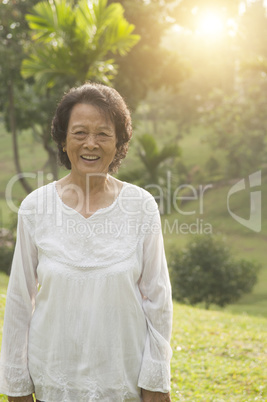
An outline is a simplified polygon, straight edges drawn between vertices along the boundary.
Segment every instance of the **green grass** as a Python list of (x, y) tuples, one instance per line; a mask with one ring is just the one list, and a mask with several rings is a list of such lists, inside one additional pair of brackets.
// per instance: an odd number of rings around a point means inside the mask
[(0, 272), (0, 318), (1, 326), (0, 324), (1, 332), (2, 335), (2, 326), (4, 318), (4, 312), (6, 296), (6, 293), (8, 282), (9, 277), (3, 273)]
[(267, 320), (263, 318), (233, 315), (226, 313), (210, 311), (174, 304), (174, 322), (172, 344), (173, 349), (172, 370), (172, 395), (173, 401), (210, 402), (228, 402), (237, 401), (241, 402), (258, 401), (266, 401), (267, 395), (267, 357), (266, 353), (267, 341)]
[[(4, 317), (4, 313), (6, 298), (6, 292), (8, 283), (8, 279), (9, 277), (3, 273), (0, 272), (0, 346), (2, 342), (2, 334)], [(0, 394), (0, 402), (7, 401), (7, 398), (4, 396)]]
[[(201, 402), (235, 402), (265, 401), (267, 397), (267, 357), (266, 353), (267, 345), (267, 319), (220, 312), (203, 310), (174, 303), (174, 317), (172, 341), (173, 355), (171, 364), (172, 374), (171, 391), (172, 401)], [(0, 273), (0, 339), (2, 331), (6, 289), (8, 280), (7, 276)], [(0, 402), (7, 401), (6, 396), (0, 395)]]

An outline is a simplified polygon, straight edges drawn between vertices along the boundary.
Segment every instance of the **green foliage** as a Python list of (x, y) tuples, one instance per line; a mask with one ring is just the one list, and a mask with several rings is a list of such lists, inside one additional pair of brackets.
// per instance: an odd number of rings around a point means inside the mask
[(212, 303), (223, 307), (228, 304), (236, 302), (243, 294), (251, 291), (257, 280), (257, 275), (260, 267), (256, 263), (245, 260), (235, 260), (232, 256), (230, 250), (225, 243), (213, 236), (202, 235), (193, 239), (186, 249), (182, 251), (173, 250), (170, 262), (170, 269), (173, 291), (173, 297), (177, 300), (185, 302), (193, 305), (204, 301), (207, 309)]
[(28, 39), (27, 24), (24, 17), (28, 9), (38, 2), (35, 0), (26, 0), (22, 1), (18, 0), (0, 2), (0, 19), (1, 23), (0, 36), (0, 58), (1, 60), (0, 77), (3, 84), (0, 89), (0, 109), (4, 105), (1, 103), (6, 101), (5, 97), (7, 80), (20, 81), (20, 75), (19, 71), (21, 62), (23, 57), (23, 47)]
[(83, 83), (87, 80), (95, 80), (109, 83), (116, 73), (114, 66), (114, 60), (109, 57), (117, 53), (123, 56), (139, 41), (139, 35), (133, 35), (134, 25), (127, 22), (123, 15), (124, 11), (122, 5), (115, 3), (108, 6), (106, 0), (95, 0), (89, 4), (86, 0), (79, 0), (78, 2), (62, 0), (55, 0), (51, 2), (42, 1), (33, 8), (32, 14), (27, 14), (27, 20), (30, 28), (33, 32), (33, 43), (30, 47), (28, 57), (23, 61), (22, 73), (25, 78), (33, 77), (43, 86), (52, 87), (61, 83), (69, 86)]
[[(124, 8), (127, 20), (135, 25), (135, 32), (140, 35), (140, 40), (138, 43), (126, 57), (115, 56), (115, 59), (118, 66), (118, 73), (114, 80), (115, 86), (126, 99), (132, 109), (136, 109), (140, 100), (144, 99), (149, 91), (153, 89), (155, 90), (166, 87), (175, 92), (179, 89), (180, 85), (189, 75), (189, 67), (187, 62), (182, 57), (172, 50), (167, 49), (162, 43), (165, 32), (171, 25), (169, 17), (169, 4), (171, 0), (138, 1), (126, 0), (119, 0)], [(114, 2), (109, 0), (109, 4)]]
[(4, 113), (4, 117), (6, 125), (10, 131), (9, 114), (10, 103), (9, 98), (8, 84), (13, 84), (15, 95), (15, 104), (17, 120), (16, 124), (19, 128), (21, 121), (25, 127), (25, 121), (20, 110), (21, 105), (25, 109), (24, 99), (20, 104), (20, 95), (24, 93), (24, 83), (21, 76), (20, 71), (22, 60), (24, 56), (24, 49), (29, 39), (29, 34), (25, 15), (32, 6), (37, 3), (37, 0), (26, 0), (22, 1), (18, 0), (14, 0), (5, 3), (1, 2), (0, 7), (0, 19), (1, 23), (0, 36), (0, 58), (1, 62), (0, 77), (2, 84), (0, 88), (0, 111)]
[(231, 96), (226, 96), (223, 92), (216, 90), (210, 97), (209, 109), (205, 116), (206, 125), (210, 130), (209, 141), (211, 145), (214, 149), (220, 148), (224, 150), (227, 160), (227, 167), (225, 173), (227, 177), (238, 177), (246, 175), (260, 168), (266, 161), (266, 132), (267, 128), (266, 107), (266, 101), (265, 96), (267, 85), (267, 79), (263, 76), (256, 81), (255, 76), (252, 83), (248, 78), (244, 83), (241, 96), (238, 92)]
[[(95, 0), (89, 3), (85, 0), (76, 1), (59, 0), (38, 2), (34, 0), (19, 1), (15, 0), (0, 4), (1, 27), (0, 32), (0, 59), (4, 61), (0, 69), (0, 78), (4, 84), (0, 90), (0, 108), (4, 113), (4, 119), (8, 130), (12, 131), (14, 158), (18, 173), (23, 171), (19, 162), (19, 151), (17, 145), (17, 137), (20, 130), (30, 128), (43, 144), (48, 156), (48, 163), (55, 180), (58, 175), (56, 147), (52, 143), (50, 133), (50, 122), (56, 105), (60, 96), (72, 86), (80, 84), (87, 80), (101, 81), (109, 85), (116, 72), (112, 57), (117, 53), (122, 57), (138, 42), (139, 36), (132, 34), (134, 26), (126, 21), (123, 15), (124, 11), (120, 4), (107, 5), (107, 0)], [(26, 192), (31, 191), (26, 181), (22, 179)], [(32, 8), (32, 13), (25, 16)]]
[(10, 274), (11, 265), (14, 251), (14, 248), (0, 246), (0, 272), (3, 272), (8, 275)]
[(211, 180), (216, 180), (217, 177), (221, 177), (219, 176), (220, 168), (220, 164), (218, 160), (218, 159), (213, 156), (211, 156), (207, 161), (205, 164), (205, 169), (208, 173), (209, 176)]
[[(148, 122), (149, 120), (153, 122), (152, 133), (161, 137), (162, 138), (168, 138), (172, 140), (180, 140), (185, 135), (189, 133), (192, 127), (198, 123), (198, 114), (197, 109), (199, 105), (199, 101), (192, 86), (187, 85), (187, 81), (180, 84), (179, 91), (173, 91), (170, 89), (162, 88), (158, 90), (150, 90), (145, 99), (138, 107), (135, 114), (136, 118)], [(172, 129), (168, 128), (168, 122), (172, 122)]]
[(0, 232), (0, 272), (3, 272), (8, 275), (10, 274), (11, 265), (14, 251), (14, 246), (15, 240), (13, 235), (12, 232), (6, 229), (1, 229)]
[(159, 190), (158, 184), (163, 192), (166, 185), (166, 177), (168, 172), (171, 168), (171, 163), (177, 162), (181, 152), (180, 147), (176, 144), (167, 144), (160, 146), (160, 144), (152, 134), (145, 133), (136, 137), (134, 151), (136, 160), (130, 164), (130, 169), (123, 169), (119, 172), (118, 177), (120, 180), (132, 182), (140, 186), (145, 188), (153, 194), (153, 188), (155, 192), (154, 196), (158, 196)]
[(137, 139), (140, 145), (138, 153), (141, 160), (146, 169), (147, 174), (150, 181), (150, 183), (157, 184), (159, 177), (159, 168), (162, 163), (171, 158), (176, 158), (180, 156), (181, 150), (177, 144), (168, 144), (164, 145), (160, 150), (154, 136), (150, 134), (144, 134)]
[(216, 173), (218, 170), (220, 165), (219, 164), (218, 160), (212, 156), (211, 156), (206, 163), (206, 165), (205, 165), (207, 169), (210, 174)]

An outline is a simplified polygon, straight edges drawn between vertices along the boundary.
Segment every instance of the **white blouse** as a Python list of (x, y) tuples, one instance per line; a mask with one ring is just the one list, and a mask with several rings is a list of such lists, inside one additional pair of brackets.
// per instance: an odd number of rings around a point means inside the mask
[(58, 194), (54, 182), (35, 190), (22, 202), (18, 216), (17, 240), (7, 294), (0, 367), (0, 393), (12, 396), (23, 396), (35, 392), (37, 398), (46, 402), (103, 401), (141, 401), (141, 388), (153, 391), (168, 392), (170, 388), (170, 365), (171, 351), (169, 343), (171, 332), (172, 312), (171, 289), (165, 255), (158, 208), (154, 199), (147, 191), (125, 182), (119, 195), (110, 207), (100, 209), (87, 219), (63, 203)]

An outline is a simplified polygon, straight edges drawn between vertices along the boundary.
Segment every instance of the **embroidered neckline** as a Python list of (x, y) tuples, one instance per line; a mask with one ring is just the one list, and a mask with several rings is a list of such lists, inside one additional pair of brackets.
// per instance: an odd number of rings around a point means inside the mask
[(57, 181), (52, 181), (54, 182), (50, 183), (53, 187), (54, 191), (56, 195), (56, 199), (59, 200), (61, 207), (62, 207), (71, 211), (75, 214), (76, 214), (86, 221), (88, 221), (96, 215), (100, 213), (106, 213), (113, 209), (117, 204), (124, 190), (128, 183), (124, 181), (122, 182), (122, 186), (119, 192), (119, 193), (115, 199), (111, 204), (106, 207), (100, 208), (96, 210), (93, 214), (88, 217), (87, 218), (75, 209), (71, 207), (64, 203), (57, 190), (56, 185)]

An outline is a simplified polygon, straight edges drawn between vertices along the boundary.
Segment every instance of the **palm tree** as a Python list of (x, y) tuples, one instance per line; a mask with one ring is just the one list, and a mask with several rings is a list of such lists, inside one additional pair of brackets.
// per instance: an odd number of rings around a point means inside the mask
[(33, 7), (32, 14), (26, 15), (30, 27), (33, 31), (33, 45), (29, 50), (28, 57), (23, 61), (22, 73), (25, 78), (34, 76), (41, 86), (52, 87), (57, 84), (69, 86), (83, 83), (87, 80), (101, 81), (108, 84), (116, 73), (113, 60), (109, 56), (117, 54), (126, 55), (139, 39), (138, 35), (133, 35), (134, 25), (128, 23), (123, 15), (124, 11), (123, 7), (117, 2), (107, 6), (107, 0), (77, 0), (55, 0), (40, 2)]
[(175, 158), (181, 155), (180, 147), (176, 144), (168, 144), (163, 146), (162, 149), (159, 149), (157, 142), (154, 136), (150, 134), (144, 134), (137, 139), (140, 145), (138, 152), (140, 158), (145, 167), (151, 183), (156, 184), (158, 183), (159, 175), (159, 168), (161, 164), (171, 158)]

